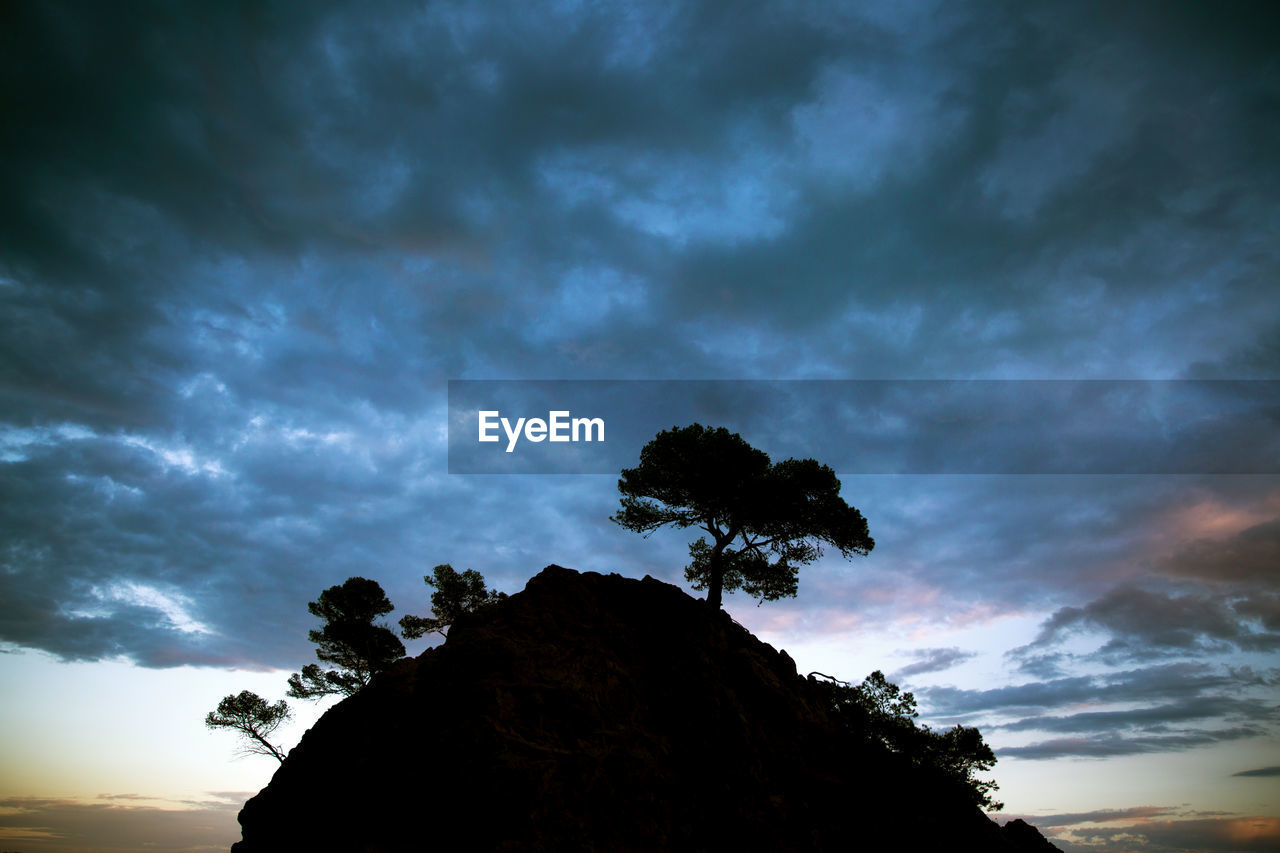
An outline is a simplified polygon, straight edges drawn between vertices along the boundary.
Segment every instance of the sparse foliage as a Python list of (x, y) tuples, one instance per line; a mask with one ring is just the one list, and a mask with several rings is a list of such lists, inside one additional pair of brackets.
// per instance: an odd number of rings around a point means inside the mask
[(282, 700), (272, 705), (254, 692), (246, 690), (237, 695), (229, 695), (222, 699), (216, 709), (206, 714), (205, 725), (211, 729), (227, 728), (239, 732), (245, 742), (242, 748), (243, 753), (272, 756), (283, 764), (285, 752), (267, 740), (280, 725), (290, 718), (291, 712), (286, 702)]
[(434, 631), (444, 636), (448, 627), (462, 614), (473, 611), (505, 599), (507, 595), (499, 591), (486, 589), (484, 576), (470, 568), (459, 574), (449, 563), (435, 566), (431, 575), (424, 576), (424, 582), (435, 589), (430, 598), (433, 616), (427, 617), (408, 615), (401, 618), (400, 623), (403, 636), (407, 639), (416, 639)]
[(308, 633), (309, 640), (317, 645), (316, 656), (322, 662), (334, 665), (338, 669), (323, 669), (317, 664), (309, 664), (289, 678), (289, 697), (317, 699), (330, 695), (351, 696), (367, 685), (371, 679), (405, 654), (404, 645), (391, 629), (373, 620), (391, 611), (393, 606), (378, 582), (354, 576), (341, 585), (327, 588), (317, 601), (308, 603), (309, 612), (325, 621), (323, 627)]
[(946, 731), (937, 731), (915, 722), (917, 714), (914, 696), (888, 681), (880, 671), (875, 671), (859, 686), (824, 676), (824, 680), (813, 680), (825, 693), (830, 707), (845, 730), (863, 742), (876, 744), (904, 757), (916, 766), (938, 774), (951, 783), (976, 805), (988, 811), (998, 811), (1004, 806), (990, 796), (999, 786), (992, 780), (979, 779), (976, 774), (989, 771), (997, 759), (977, 728), (958, 726)]
[(743, 590), (762, 601), (797, 595), (798, 567), (821, 557), (823, 545), (835, 546), (844, 556), (865, 555), (875, 546), (862, 514), (839, 497), (840, 483), (832, 469), (812, 459), (789, 459), (772, 464), (768, 456), (723, 427), (714, 429), (697, 424), (661, 432), (642, 449), (639, 466), (620, 472), (621, 509), (610, 518), (624, 528), (647, 535), (665, 525), (703, 529), (712, 541), (703, 536), (690, 545), (691, 561), (684, 573), (695, 589), (707, 589), (707, 603), (719, 608), (723, 591)]

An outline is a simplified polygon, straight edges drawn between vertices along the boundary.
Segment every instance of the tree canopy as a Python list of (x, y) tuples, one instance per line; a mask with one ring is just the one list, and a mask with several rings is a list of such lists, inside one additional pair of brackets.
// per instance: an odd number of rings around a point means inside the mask
[(896, 753), (914, 765), (943, 779), (972, 803), (988, 811), (999, 811), (1004, 805), (993, 799), (992, 794), (999, 786), (992, 780), (979, 779), (976, 774), (990, 770), (996, 762), (996, 757), (977, 728), (957, 725), (947, 731), (937, 731), (915, 722), (917, 714), (914, 696), (888, 681), (880, 671), (875, 671), (859, 686), (825, 676), (811, 681), (824, 691), (830, 709), (844, 730), (858, 740)]
[(244, 740), (243, 751), (248, 754), (268, 755), (283, 763), (286, 754), (267, 740), (279, 726), (290, 718), (291, 712), (286, 702), (282, 700), (272, 705), (254, 692), (246, 690), (237, 695), (229, 695), (222, 699), (217, 708), (206, 715), (205, 723), (210, 729), (227, 728), (240, 733)]
[(407, 615), (401, 618), (400, 623), (403, 636), (407, 639), (415, 639), (433, 631), (445, 635), (445, 629), (456, 621), (459, 616), (505, 599), (507, 594), (485, 588), (485, 578), (477, 571), (470, 568), (459, 574), (450, 564), (442, 564), (434, 567), (432, 575), (424, 576), (424, 582), (435, 590), (430, 597), (433, 616), (429, 617)]
[(662, 431), (642, 448), (638, 467), (623, 470), (618, 484), (622, 507), (610, 519), (626, 528), (646, 535), (667, 524), (677, 528), (696, 527), (708, 534), (690, 544), (691, 561), (684, 573), (695, 589), (707, 589), (707, 603), (719, 608), (723, 591), (741, 589), (763, 601), (796, 595), (798, 568), (822, 556), (824, 545), (837, 548), (845, 557), (868, 554), (874, 546), (864, 516), (839, 496), (841, 485), (833, 470), (812, 459), (789, 459), (773, 464), (767, 455), (725, 428), (709, 428), (697, 423)]
[(378, 582), (353, 576), (342, 584), (324, 590), (318, 600), (308, 603), (309, 611), (326, 622), (321, 629), (309, 631), (308, 638), (317, 645), (316, 656), (321, 662), (334, 665), (337, 669), (323, 669), (317, 664), (309, 664), (289, 678), (289, 697), (317, 699), (330, 695), (352, 695), (368, 684), (371, 678), (405, 655), (404, 645), (391, 629), (373, 621), (378, 617), (390, 612), (393, 606)]

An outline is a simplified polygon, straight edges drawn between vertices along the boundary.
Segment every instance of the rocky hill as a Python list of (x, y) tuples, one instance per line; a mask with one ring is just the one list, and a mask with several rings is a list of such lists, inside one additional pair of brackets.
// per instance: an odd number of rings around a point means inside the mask
[(518, 595), (455, 623), (445, 645), (399, 663), (359, 694), (336, 705), (306, 734), (269, 783), (240, 813), (244, 839), (232, 848), (237, 853), (295, 850), (390, 851), (435, 850), (523, 851), (880, 851), (1052, 851), (1036, 830), (1018, 821), (1003, 829), (947, 788), (887, 752), (859, 745), (837, 731), (815, 684), (798, 675), (793, 660), (674, 586), (648, 578), (639, 581), (548, 566)]

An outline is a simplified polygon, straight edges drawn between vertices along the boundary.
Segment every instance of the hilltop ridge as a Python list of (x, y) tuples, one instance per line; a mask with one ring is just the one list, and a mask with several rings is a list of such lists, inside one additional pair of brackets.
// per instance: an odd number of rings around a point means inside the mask
[(724, 613), (661, 581), (577, 572), (553, 564), (531, 579), (522, 593), (456, 621), (444, 645), (397, 663), (364, 690), (332, 707), (301, 740), (267, 786), (241, 810), (243, 836), (234, 853), (290, 849), (385, 851), (425, 849), (635, 851), (930, 849), (940, 851), (1055, 851), (1034, 828), (1018, 821), (1003, 829), (946, 787), (892, 755), (842, 737), (815, 684), (797, 674), (792, 658), (754, 637)]

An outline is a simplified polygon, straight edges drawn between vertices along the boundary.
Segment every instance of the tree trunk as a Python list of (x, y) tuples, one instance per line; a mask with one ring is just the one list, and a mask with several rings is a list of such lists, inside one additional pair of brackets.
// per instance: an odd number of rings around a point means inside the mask
[(721, 609), (723, 577), (722, 552), (726, 546), (725, 542), (717, 541), (712, 550), (709, 564), (710, 574), (708, 591), (706, 600), (708, 605), (718, 610)]

